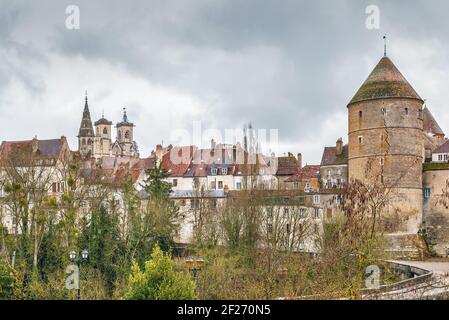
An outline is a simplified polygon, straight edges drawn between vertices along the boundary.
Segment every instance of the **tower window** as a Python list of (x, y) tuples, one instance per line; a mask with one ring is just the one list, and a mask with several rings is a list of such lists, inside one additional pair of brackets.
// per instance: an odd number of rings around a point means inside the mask
[(409, 113), (409, 109), (407, 108), (405, 108), (405, 114), (408, 115)]
[(129, 131), (126, 131), (125, 134), (125, 139), (129, 139), (130, 135)]
[(363, 112), (361, 111), (359, 111), (359, 118), (362, 118), (363, 114)]
[(363, 136), (359, 136), (358, 139), (359, 144), (363, 144)]
[(422, 109), (419, 109), (418, 112), (418, 118), (421, 119), (423, 118), (423, 114)]
[(381, 108), (381, 113), (382, 115), (386, 115), (387, 111), (386, 108)]
[(82, 139), (82, 145), (86, 145), (86, 140), (84, 139)]
[(104, 128), (103, 130), (103, 134), (107, 134), (108, 132), (107, 128)]

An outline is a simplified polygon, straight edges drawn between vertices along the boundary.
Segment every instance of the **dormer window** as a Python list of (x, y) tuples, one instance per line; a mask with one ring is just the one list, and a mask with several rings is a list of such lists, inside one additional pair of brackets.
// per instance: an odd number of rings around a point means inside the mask
[(217, 175), (217, 173), (218, 169), (216, 168), (211, 168), (211, 175)]
[(228, 168), (221, 168), (221, 174), (223, 175), (227, 175), (228, 173)]

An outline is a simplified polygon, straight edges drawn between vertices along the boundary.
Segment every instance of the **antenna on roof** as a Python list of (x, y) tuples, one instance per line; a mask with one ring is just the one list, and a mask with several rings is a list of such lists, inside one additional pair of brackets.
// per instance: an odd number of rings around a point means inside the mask
[(386, 33), (383, 37), (384, 41), (384, 57), (388, 56), (387, 55), (387, 36)]

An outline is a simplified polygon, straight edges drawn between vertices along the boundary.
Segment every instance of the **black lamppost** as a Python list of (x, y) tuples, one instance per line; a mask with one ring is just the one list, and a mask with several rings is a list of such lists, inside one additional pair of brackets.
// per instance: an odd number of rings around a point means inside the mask
[(80, 300), (80, 271), (81, 263), (83, 263), (87, 262), (88, 256), (89, 255), (88, 250), (82, 250), (80, 255), (82, 256), (79, 258), (77, 258), (77, 254), (76, 251), (72, 250), (69, 253), (69, 258), (71, 261), (76, 263), (78, 268), (78, 283), (77, 296), (77, 300)]
[(191, 273), (192, 271), (193, 277), (196, 281), (197, 276), (197, 272), (202, 270), (203, 269), (205, 264), (205, 260), (202, 258), (198, 258), (195, 260), (194, 260), (191, 258), (187, 258), (185, 261), (186, 265), (188, 268)]

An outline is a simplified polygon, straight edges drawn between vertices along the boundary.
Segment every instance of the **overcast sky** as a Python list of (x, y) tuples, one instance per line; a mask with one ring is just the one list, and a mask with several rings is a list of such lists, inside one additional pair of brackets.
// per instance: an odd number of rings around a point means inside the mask
[[(279, 129), (280, 152), (302, 152), (306, 163), (319, 163), (324, 145), (334, 145), (338, 136), (347, 141), (347, 104), (383, 54), (383, 34), (388, 33), (388, 54), (419, 94), (428, 101), (428, 105), (444, 131), (449, 132), (449, 89), (449, 20), (447, 16), (449, 5), (446, 0), (436, 1), (377, 1), (223, 0), (61, 1), (41, 1), (0, 0), (0, 140), (32, 139), (35, 135), (42, 139), (67, 136), (72, 150), (77, 148), (77, 135), (82, 115), (84, 92), (88, 90), (90, 110), (94, 121), (100, 118), (103, 110), (107, 118), (115, 123), (120, 120), (123, 106), (127, 106), (129, 119), (135, 123), (135, 137), (143, 157), (147, 156), (158, 142), (175, 143), (171, 139), (174, 129), (192, 130), (192, 122), (201, 120), (203, 129), (211, 128), (224, 129), (241, 128), (245, 122), (251, 122), (255, 128)], [(80, 8), (80, 30), (66, 29), (66, 7), (72, 3)], [(366, 29), (366, 6), (376, 4), (380, 10), (380, 30)]]

